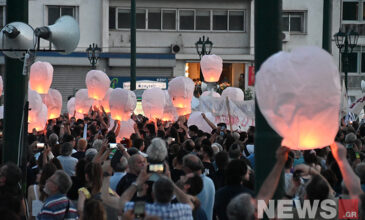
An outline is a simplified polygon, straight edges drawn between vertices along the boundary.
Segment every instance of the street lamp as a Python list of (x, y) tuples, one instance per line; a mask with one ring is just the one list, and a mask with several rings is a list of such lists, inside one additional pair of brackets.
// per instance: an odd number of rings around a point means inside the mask
[[(208, 36), (206, 40), (204, 35), (203, 37), (199, 37), (199, 39), (195, 44), (197, 52), (199, 56), (200, 61), (202, 57), (202, 56), (210, 54), (213, 46), (213, 44), (209, 39), (209, 37)], [(201, 82), (205, 81), (200, 68), (200, 78)]]
[(93, 43), (91, 46), (91, 43), (87, 49), (86, 48), (87, 55), (91, 65), (92, 65), (92, 69), (95, 69), (95, 66), (100, 56), (101, 50), (102, 49), (98, 47), (97, 44)]
[(359, 36), (360, 35), (356, 32), (352, 30), (345, 33), (340, 30), (334, 36), (336, 45), (339, 49), (339, 51), (342, 56), (343, 72), (344, 70), (345, 76), (345, 87), (347, 92), (348, 85), (347, 87), (348, 73), (349, 63), (349, 59), (348, 57), (350, 53), (352, 53), (354, 47), (356, 47)]

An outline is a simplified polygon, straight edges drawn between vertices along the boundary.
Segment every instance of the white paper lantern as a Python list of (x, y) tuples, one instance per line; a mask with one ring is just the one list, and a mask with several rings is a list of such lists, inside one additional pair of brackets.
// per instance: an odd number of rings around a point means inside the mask
[(93, 99), (90, 99), (88, 96), (88, 90), (86, 89), (81, 89), (77, 91), (75, 95), (75, 108), (78, 113), (84, 114), (88, 114), (89, 110), (93, 103)]
[(244, 100), (244, 94), (242, 90), (243, 89), (232, 87), (228, 87), (223, 90), (221, 97), (229, 97), (232, 101), (239, 102), (243, 102)]
[(0, 77), (0, 97), (2, 95), (3, 89), (3, 80), (1, 76)]
[(149, 118), (150, 119), (154, 119), (161, 118), (163, 117), (165, 102), (165, 95), (164, 91), (159, 88), (152, 88), (145, 90), (142, 95), (142, 108), (145, 116)]
[(53, 76), (53, 71), (54, 71), (53, 67), (50, 63), (46, 62), (37, 61), (31, 66), (30, 71), (29, 83), (30, 89), (37, 91), (40, 94), (47, 94), (52, 82)]
[(105, 112), (108, 113), (110, 113), (110, 109), (109, 102), (110, 95), (113, 90), (112, 88), (108, 88), (107, 92), (103, 99), (103, 100), (100, 101), (100, 103), (103, 107)]
[(282, 145), (292, 149), (303, 150), (318, 148), (330, 145), (333, 142), (339, 126), (339, 115), (341, 95), (340, 75), (331, 55), (322, 49), (315, 47), (301, 47), (289, 52), (280, 52), (275, 54), (264, 62), (256, 76), (256, 81), (255, 88), (258, 105), (263, 115), (272, 128), (283, 137)]
[(217, 98), (221, 97), (222, 96), (218, 93), (213, 91), (206, 91), (202, 93), (201, 96), (209, 96)]
[(180, 76), (173, 79), (169, 82), (169, 86), (168, 91), (171, 98), (173, 104), (177, 109), (179, 113), (179, 115), (182, 114), (187, 114), (191, 113), (191, 101), (192, 99), (195, 86), (194, 82), (189, 78), (182, 76)]
[(218, 56), (213, 54), (214, 55), (204, 55), (201, 60), (200, 62), (202, 73), (204, 77), (204, 81), (209, 82), (218, 82), (223, 68), (223, 62), (222, 58)]
[(36, 116), (35, 120), (33, 122), (29, 122), (28, 127), (28, 133), (32, 133), (33, 129), (36, 129), (36, 131), (41, 131), (44, 129), (47, 122), (48, 114), (47, 107), (46, 105), (42, 103), (41, 105), (41, 109)]
[(92, 70), (87, 73), (86, 78), (86, 83), (88, 91), (88, 97), (97, 100), (103, 100), (107, 92), (110, 87), (110, 80), (106, 73), (103, 72), (99, 70)]
[(119, 133), (116, 139), (117, 139), (117, 142), (120, 142), (123, 138), (130, 139), (131, 133), (132, 135), (135, 131), (134, 130), (134, 126), (135, 122), (131, 119), (126, 120), (128, 121), (122, 121), (120, 127)]
[[(197, 111), (192, 113), (191, 113), (187, 122), (188, 127), (192, 126), (190, 125), (195, 125), (201, 130), (205, 132), (210, 133), (212, 132), (212, 129), (202, 116), (202, 112)], [(212, 114), (210, 113), (205, 113), (206, 117), (213, 123), (214, 123), (214, 118)]]
[(35, 91), (30, 89), (28, 89), (28, 93), (29, 109), (30, 109), (28, 113), (28, 122), (30, 123), (35, 122), (38, 114), (41, 111), (42, 107), (42, 99), (40, 95)]
[(0, 119), (3, 119), (4, 111), (4, 106), (2, 106), (4, 105), (0, 106)]
[(110, 95), (109, 102), (111, 117), (113, 120), (126, 121), (130, 118), (131, 114), (134, 110), (136, 108), (136, 104), (137, 102), (135, 93), (131, 91), (119, 88), (117, 88), (112, 91)]
[(67, 103), (67, 111), (69, 115), (69, 119), (70, 118), (74, 115), (75, 111), (75, 97), (73, 97), (69, 99)]
[(48, 119), (52, 119), (57, 118), (60, 116), (62, 107), (62, 96), (60, 92), (58, 90), (50, 88), (48, 93), (44, 98), (44, 104), (46, 104), (48, 111)]
[(176, 121), (178, 118), (177, 112), (175, 107), (174, 107), (170, 97), (168, 91), (164, 90), (166, 91), (163, 91), (165, 96), (165, 103), (164, 110), (162, 118), (163, 121)]

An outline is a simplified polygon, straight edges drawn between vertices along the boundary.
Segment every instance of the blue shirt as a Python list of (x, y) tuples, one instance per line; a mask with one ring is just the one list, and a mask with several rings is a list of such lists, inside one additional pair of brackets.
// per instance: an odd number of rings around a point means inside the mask
[(116, 191), (117, 186), (122, 177), (124, 177), (125, 174), (126, 176), (126, 172), (115, 172), (111, 178), (110, 179), (110, 188), (114, 191)]
[[(186, 204), (178, 203), (171, 204), (171, 203), (167, 204), (153, 203), (154, 204), (149, 203), (145, 203), (145, 211), (146, 215), (151, 216), (157, 216), (161, 218), (163, 220), (193, 220), (192, 214), (192, 210), (190, 206)], [(134, 202), (129, 202), (125, 204), (124, 211), (133, 210), (134, 208)]]
[(75, 158), (70, 156), (63, 156), (61, 155), (56, 158), (60, 161), (60, 162), (62, 166), (64, 171), (71, 177), (71, 176), (75, 176), (75, 168), (78, 161), (79, 160)]
[(209, 220), (213, 219), (213, 211), (215, 196), (215, 187), (213, 181), (208, 177), (204, 175), (201, 175), (201, 177), (203, 181), (203, 188), (202, 190), (197, 196), (201, 203), (201, 207), (204, 211)]
[[(46, 199), (42, 208), (40, 212), (37, 217), (38, 220), (54, 220), (73, 219), (77, 219), (77, 210), (72, 201), (67, 198), (64, 194), (58, 194), (56, 195), (50, 196), (50, 197)], [(66, 214), (67, 207), (69, 207), (67, 212)]]

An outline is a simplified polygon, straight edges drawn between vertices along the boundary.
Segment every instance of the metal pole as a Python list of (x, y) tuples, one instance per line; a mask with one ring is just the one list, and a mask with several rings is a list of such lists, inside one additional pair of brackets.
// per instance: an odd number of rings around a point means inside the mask
[[(2, 158), (3, 162), (11, 161), (19, 165), (22, 152), (21, 148), (19, 145), (19, 140), (22, 136), (22, 117), (24, 108), (24, 104), (27, 82), (28, 81), (27, 76), (23, 76), (23, 62), (17, 59), (9, 58), (5, 56), (4, 92), (4, 129), (3, 134), (4, 136), (2, 153)], [(28, 23), (28, 0), (7, 0), (6, 15), (6, 22), (9, 23), (17, 21)]]
[[(281, 0), (255, 0), (255, 70), (258, 71), (261, 65), (268, 57), (282, 49), (281, 30), (282, 2)], [(256, 101), (255, 110), (255, 122), (256, 126), (255, 131), (255, 179), (255, 188), (257, 193), (275, 163), (275, 153), (277, 148), (280, 147), (282, 138), (270, 127), (261, 113)], [(274, 198), (280, 198), (284, 194), (283, 175), (282, 176)]]
[(131, 27), (130, 31), (131, 37), (130, 41), (131, 45), (131, 53), (130, 58), (131, 68), (130, 72), (131, 76), (131, 81), (130, 88), (132, 91), (136, 89), (136, 5), (135, 0), (131, 0)]
[(331, 22), (332, 24), (332, 0), (324, 0), (323, 3), (323, 29), (322, 44), (322, 48), (330, 53), (332, 52), (332, 47), (331, 43), (332, 31), (331, 26), (332, 28)]
[(343, 64), (345, 65), (343, 65), (345, 76), (345, 83), (346, 93), (348, 90), (348, 71), (349, 61), (348, 57), (349, 53), (348, 48), (349, 44), (348, 46), (348, 34), (346, 33), (344, 45), (344, 52), (342, 53), (343, 59)]

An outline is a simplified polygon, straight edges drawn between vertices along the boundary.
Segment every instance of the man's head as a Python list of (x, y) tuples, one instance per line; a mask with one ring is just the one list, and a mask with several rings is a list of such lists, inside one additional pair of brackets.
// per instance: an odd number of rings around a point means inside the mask
[(166, 146), (166, 142), (160, 138), (156, 138), (152, 139), (151, 143), (148, 147), (146, 152), (148, 155), (148, 160), (153, 163), (159, 163), (163, 162), (166, 158), (168, 153), (167, 150)]
[(70, 142), (73, 148), (75, 145), (75, 137), (71, 135), (65, 134), (63, 137), (63, 143)]
[(102, 140), (98, 139), (94, 141), (92, 147), (93, 148), (95, 148), (99, 153), (100, 148), (101, 149), (103, 142)]
[(49, 195), (62, 194), (66, 194), (71, 186), (72, 184), (71, 178), (62, 170), (57, 170), (51, 177), (47, 179), (44, 191)]
[(183, 149), (187, 151), (188, 152), (192, 152), (194, 150), (195, 146), (195, 144), (193, 140), (189, 139), (188, 139), (184, 141), (183, 144)]
[(322, 201), (328, 198), (329, 193), (329, 189), (328, 185), (324, 179), (320, 176), (318, 175), (314, 175), (306, 187), (306, 196), (312, 203), (314, 200), (318, 200)]
[(144, 145), (144, 140), (140, 138), (137, 138), (133, 140), (133, 143), (132, 147), (134, 147), (140, 150), (141, 151), (143, 151), (145, 146)]
[(0, 186), (6, 186), (4, 185), (10, 186), (14, 186), (18, 184), (18, 183), (21, 179), (21, 172), (20, 168), (15, 165), (17, 164), (11, 163), (5, 163), (0, 169)]
[(152, 191), (155, 201), (156, 202), (160, 203), (165, 204), (170, 202), (173, 196), (174, 186), (173, 188), (173, 183), (168, 179), (164, 177), (161, 177), (153, 184)]
[(196, 125), (193, 125), (189, 126), (189, 128), (188, 133), (190, 137), (198, 136), (197, 135), (197, 134), (199, 130), (197, 126)]
[(71, 143), (72, 142), (66, 142), (62, 144), (61, 153), (63, 156), (70, 156), (72, 152), (73, 147)]
[(80, 139), (79, 139), (77, 143), (77, 147), (79, 151), (85, 151), (87, 146), (87, 142), (86, 139), (82, 138)]
[(128, 167), (128, 161), (123, 155), (117, 162), (113, 163), (113, 162), (111, 163), (112, 167), (115, 172), (124, 172)]
[(58, 137), (57, 134), (53, 133), (49, 136), (48, 140), (49, 139), (49, 141), (48, 141), (50, 146), (55, 146), (56, 145), (58, 141)]
[(230, 159), (239, 159), (241, 155), (240, 145), (239, 147), (239, 145), (235, 143), (236, 144), (232, 144), (229, 148), (229, 155)]
[(243, 160), (239, 160), (237, 159), (229, 162), (229, 163), (225, 170), (225, 175), (226, 183), (229, 185), (240, 185), (246, 175), (246, 180), (247, 178), (248, 180), (247, 172), (247, 165)]
[(189, 155), (184, 156), (183, 161), (183, 170), (186, 174), (190, 173), (194, 173), (201, 174), (202, 170), (204, 167), (200, 159), (196, 155), (192, 154), (187, 154)]
[(145, 166), (145, 159), (142, 155), (138, 154), (135, 154), (131, 156), (128, 161), (129, 171), (129, 172), (133, 174), (138, 175), (140, 172)]
[(255, 219), (255, 208), (252, 203), (252, 198), (249, 194), (245, 193), (244, 193), (237, 196), (230, 201), (227, 207), (226, 212), (227, 216), (229, 220), (250, 220)]
[(197, 174), (190, 173), (180, 179), (183, 181), (183, 188), (184, 192), (190, 195), (196, 196), (197, 195), (202, 191), (203, 187), (203, 182), (201, 177)]

